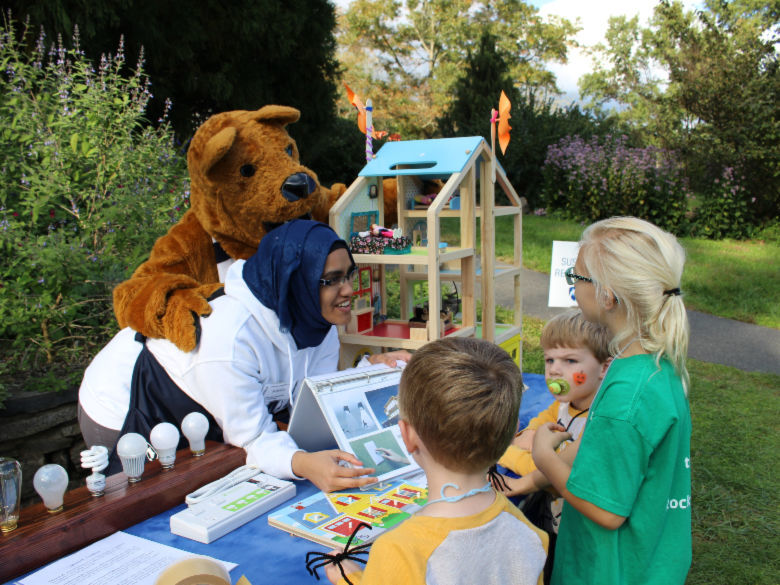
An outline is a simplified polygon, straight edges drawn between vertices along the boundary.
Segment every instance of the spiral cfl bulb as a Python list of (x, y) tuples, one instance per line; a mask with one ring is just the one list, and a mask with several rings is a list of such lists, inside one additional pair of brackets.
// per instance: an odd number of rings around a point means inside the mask
[(103, 496), (106, 484), (105, 474), (99, 473), (108, 466), (108, 449), (104, 446), (94, 446), (87, 450), (81, 451), (80, 455), (81, 459), (81, 468), (92, 469), (92, 474), (86, 478), (86, 482), (87, 488), (94, 497)]
[(56, 513), (62, 510), (64, 494), (67, 488), (68, 482), (68, 474), (62, 466), (55, 464), (46, 464), (39, 468), (34, 475), (33, 482), (34, 488), (41, 498), (49, 513)]
[(553, 394), (562, 396), (567, 394), (570, 390), (570, 384), (564, 379), (560, 378), (549, 381), (547, 384), (549, 391)]
[(161, 465), (163, 469), (173, 469), (176, 456), (176, 450), (179, 442), (180, 436), (179, 430), (171, 423), (164, 422), (156, 425), (152, 430), (150, 434), (150, 440), (158, 455)]
[(200, 456), (204, 454), (205, 450), (205, 438), (209, 428), (209, 422), (204, 414), (197, 412), (192, 412), (185, 416), (181, 424), (182, 433), (185, 435), (189, 442), (190, 448), (194, 456)]

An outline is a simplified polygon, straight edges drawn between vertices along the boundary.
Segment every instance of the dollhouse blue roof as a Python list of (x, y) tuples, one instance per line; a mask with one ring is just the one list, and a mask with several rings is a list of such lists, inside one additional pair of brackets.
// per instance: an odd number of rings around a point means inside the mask
[(471, 156), (484, 140), (481, 136), (389, 142), (383, 145), (372, 160), (360, 171), (359, 176), (375, 177), (388, 177), (402, 175), (433, 176), (440, 177), (463, 171)]

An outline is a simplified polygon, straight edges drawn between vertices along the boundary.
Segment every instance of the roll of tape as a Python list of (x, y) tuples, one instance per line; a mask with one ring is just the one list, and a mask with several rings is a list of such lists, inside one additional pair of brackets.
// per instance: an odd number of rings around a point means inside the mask
[(155, 585), (231, 585), (229, 574), (221, 564), (211, 559), (195, 557), (179, 561), (166, 568), (155, 581)]

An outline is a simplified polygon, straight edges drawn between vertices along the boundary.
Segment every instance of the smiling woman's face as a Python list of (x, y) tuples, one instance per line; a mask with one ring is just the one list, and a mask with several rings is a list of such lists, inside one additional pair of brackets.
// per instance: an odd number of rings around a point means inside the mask
[[(340, 284), (334, 284), (327, 286), (320, 286), (320, 300), (322, 316), (330, 323), (336, 325), (346, 325), (350, 322), (351, 314), (351, 302), (353, 289), (352, 280), (348, 279)], [(340, 248), (330, 253), (327, 258), (321, 278), (328, 280), (340, 280), (352, 269), (352, 262), (346, 249)]]

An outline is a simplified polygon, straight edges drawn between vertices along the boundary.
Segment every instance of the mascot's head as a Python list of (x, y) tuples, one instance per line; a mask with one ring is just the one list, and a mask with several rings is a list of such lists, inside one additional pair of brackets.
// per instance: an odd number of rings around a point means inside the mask
[(204, 228), (231, 257), (246, 259), (255, 252), (261, 239), (268, 231), (294, 218), (308, 217), (322, 195), (315, 173), (300, 164), (297, 146), (284, 127), (300, 118), (300, 111), (290, 107), (270, 105), (255, 111), (232, 111), (214, 115), (199, 128), (193, 138), (187, 155), (191, 186), (191, 208)]

